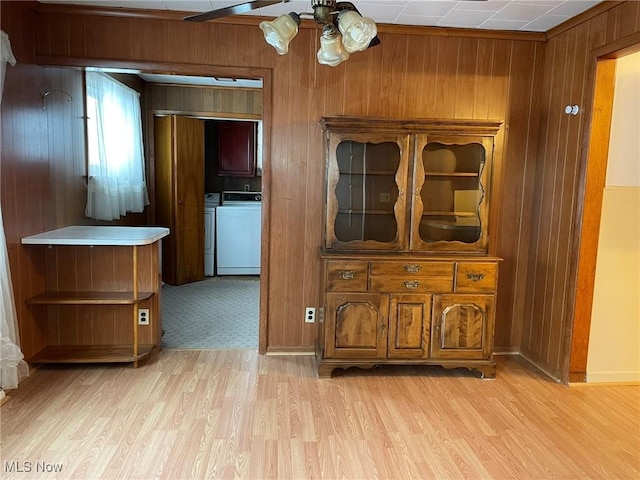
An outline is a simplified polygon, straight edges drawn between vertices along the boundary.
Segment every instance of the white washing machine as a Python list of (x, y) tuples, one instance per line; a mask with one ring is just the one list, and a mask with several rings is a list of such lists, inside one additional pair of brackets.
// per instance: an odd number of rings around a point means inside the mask
[(217, 255), (216, 268), (217, 275), (260, 275), (261, 234), (261, 192), (223, 192), (221, 206), (217, 209), (216, 216)]
[(215, 276), (215, 259), (216, 233), (215, 229), (216, 221), (216, 210), (220, 203), (220, 193), (205, 193), (204, 222), (205, 237), (204, 240), (204, 276)]

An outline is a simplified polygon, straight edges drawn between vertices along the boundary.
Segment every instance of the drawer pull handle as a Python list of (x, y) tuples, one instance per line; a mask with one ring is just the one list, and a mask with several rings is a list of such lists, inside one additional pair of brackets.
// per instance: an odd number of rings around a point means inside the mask
[(406, 272), (411, 273), (416, 273), (420, 271), (421, 267), (420, 265), (404, 265), (404, 268)]
[(478, 282), (484, 279), (485, 275), (486, 274), (480, 273), (468, 273), (467, 276), (468, 279), (474, 282)]
[(356, 274), (356, 272), (352, 271), (339, 271), (339, 273), (340, 277), (344, 280), (351, 280), (355, 278)]
[(404, 281), (404, 286), (408, 289), (414, 290), (415, 289), (420, 285), (420, 282), (418, 281)]

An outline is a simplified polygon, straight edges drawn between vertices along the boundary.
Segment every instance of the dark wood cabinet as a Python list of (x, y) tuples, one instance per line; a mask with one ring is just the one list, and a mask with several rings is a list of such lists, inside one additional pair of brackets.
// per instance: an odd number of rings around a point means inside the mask
[(223, 176), (246, 177), (254, 177), (256, 174), (256, 139), (257, 131), (255, 122), (231, 121), (216, 122), (217, 132), (217, 141), (218, 175)]
[(325, 135), (326, 184), (325, 223), (322, 258), (324, 265), (321, 285), (323, 309), (320, 316), (317, 352), (318, 376), (329, 376), (334, 368), (369, 367), (381, 364), (419, 364), (476, 369), (486, 378), (495, 377), (495, 362), (492, 357), (494, 314), (499, 258), (488, 255), (488, 226), (493, 144), (501, 122), (452, 120), (391, 120), (344, 117), (328, 117), (321, 120)]

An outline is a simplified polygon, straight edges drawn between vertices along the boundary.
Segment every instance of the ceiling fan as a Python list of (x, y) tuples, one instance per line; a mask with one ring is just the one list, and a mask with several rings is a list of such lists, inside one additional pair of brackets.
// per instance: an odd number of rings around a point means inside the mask
[[(322, 29), (317, 57), (319, 63), (331, 66), (336, 66), (349, 58), (351, 53), (365, 50), (370, 47), (380, 44), (377, 34), (377, 28), (375, 22), (370, 18), (362, 17), (353, 3), (333, 0), (311, 0), (312, 12), (290, 13), (282, 15), (274, 20), (261, 22), (259, 26), (263, 30), (266, 42), (274, 47), (278, 54), (283, 55), (288, 52), (289, 43), (296, 35), (302, 18), (312, 18)], [(219, 18), (230, 15), (245, 13), (257, 9), (280, 3), (288, 3), (292, 0), (255, 0), (240, 4), (185, 17), (184, 21), (197, 22), (202, 22)]]

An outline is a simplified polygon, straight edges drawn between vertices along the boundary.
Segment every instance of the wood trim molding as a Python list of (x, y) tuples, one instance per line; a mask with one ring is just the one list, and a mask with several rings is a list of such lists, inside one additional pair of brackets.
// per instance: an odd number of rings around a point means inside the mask
[(640, 51), (640, 32), (636, 32), (630, 35), (629, 35), (603, 46), (593, 50), (591, 53), (594, 58), (606, 58), (613, 59), (618, 58)]
[(571, 382), (584, 381), (587, 362), (598, 243), (602, 204), (603, 189), (605, 185), (615, 82), (615, 59), (601, 59), (597, 61), (593, 104), (588, 147), (585, 161), (586, 169), (582, 196), (583, 200), (579, 240), (576, 288), (570, 350), (569, 371), (563, 380)]
[(623, 1), (610, 1), (606, 0), (604, 1), (593, 6), (593, 7), (555, 27), (546, 32), (546, 39), (548, 40), (569, 30), (570, 30), (578, 25), (587, 21), (623, 3)]
[(140, 72), (176, 74), (197, 76), (238, 77), (249, 79), (259, 79), (271, 74), (271, 69), (267, 68), (242, 67), (238, 66), (224, 66), (200, 64), (118, 60), (97, 58), (87, 58), (41, 55), (36, 55), (36, 64), (43, 66), (70, 67), (83, 68), (90, 67), (109, 68), (120, 73), (135, 73)]
[[(435, 36), (510, 40), (546, 42), (548, 36), (543, 32), (528, 32), (437, 27), (425, 27), (404, 25), (378, 24), (378, 32), (384, 34)], [(124, 8), (64, 4), (38, 4), (37, 13), (77, 15), (109, 16), (114, 17), (141, 18), (179, 21), (185, 16), (195, 13), (169, 10), (155, 10)], [(266, 17), (246, 15), (237, 15), (209, 21), (209, 23), (256, 26)], [(311, 20), (303, 20), (299, 27), (303, 29), (318, 29), (318, 25)]]

